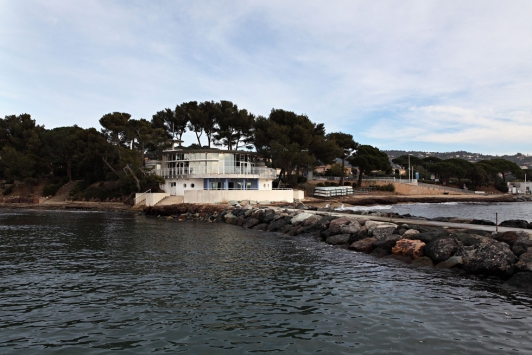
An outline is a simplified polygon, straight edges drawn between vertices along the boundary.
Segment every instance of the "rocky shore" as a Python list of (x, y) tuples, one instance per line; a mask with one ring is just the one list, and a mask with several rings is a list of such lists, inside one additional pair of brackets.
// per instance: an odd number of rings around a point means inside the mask
[(299, 235), (317, 239), (337, 247), (370, 254), (375, 257), (399, 260), (413, 267), (431, 267), (445, 269), (459, 269), (466, 273), (498, 277), (504, 279), (508, 285), (532, 292), (532, 235), (525, 230), (520, 231), (492, 232), (478, 229), (435, 227), (412, 223), (395, 223), (372, 220), (372, 216), (332, 214), (324, 208), (319, 211), (290, 209), (279, 207), (252, 206), (196, 205), (181, 204), (161, 207), (149, 207), (145, 209), (145, 214), (179, 221), (192, 220), (227, 223), (250, 229), (282, 233), (291, 236)]

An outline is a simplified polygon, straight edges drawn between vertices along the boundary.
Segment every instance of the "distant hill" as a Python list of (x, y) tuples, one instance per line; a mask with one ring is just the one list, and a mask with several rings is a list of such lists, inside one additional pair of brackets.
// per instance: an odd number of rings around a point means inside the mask
[(391, 160), (400, 156), (410, 154), (421, 159), (430, 156), (442, 159), (459, 158), (474, 163), (483, 160), (488, 160), (496, 158), (500, 158), (508, 160), (517, 164), (522, 167), (527, 167), (528, 169), (532, 169), (532, 155), (518, 153), (514, 155), (504, 155), (500, 156), (486, 155), (478, 153), (474, 153), (463, 151), (446, 152), (442, 153), (438, 152), (410, 151), (396, 150), (384, 150)]

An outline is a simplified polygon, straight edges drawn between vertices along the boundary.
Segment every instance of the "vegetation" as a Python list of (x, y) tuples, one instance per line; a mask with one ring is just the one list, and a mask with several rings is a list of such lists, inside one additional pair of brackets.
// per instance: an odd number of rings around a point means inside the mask
[[(145, 166), (146, 159), (159, 159), (162, 151), (175, 143), (181, 144), (183, 133), (194, 132), (197, 142), (182, 149), (191, 149), (216, 147), (229, 150), (254, 149), (264, 157), (267, 166), (280, 169), (280, 177), (284, 184), (295, 186), (307, 183), (303, 173), (319, 165), (332, 164), (328, 174), (340, 177), (339, 186), (344, 184), (346, 161), (360, 169), (358, 186), (363, 176), (370, 174), (391, 174), (392, 169), (387, 155), (376, 147), (358, 144), (349, 133), (335, 132), (327, 134), (323, 123), (313, 123), (307, 116), (280, 109), (272, 109), (268, 117), (257, 116), (229, 101), (209, 101), (201, 102), (191, 101), (179, 104), (174, 109), (166, 108), (155, 113), (150, 120), (132, 118), (130, 114), (123, 112), (113, 112), (105, 114), (99, 120), (101, 129), (70, 126), (48, 129), (36, 123), (29, 114), (10, 115), (0, 120), (0, 179), (8, 181), (23, 181), (31, 188), (41, 181), (46, 182), (43, 193), (47, 195), (54, 195), (63, 184), (69, 181), (79, 181), (72, 193), (72, 198), (89, 199), (111, 199), (150, 189), (157, 192), (158, 186), (165, 181), (151, 172)], [(501, 159), (486, 160), (473, 164), (461, 159), (416, 158), (410, 156), (410, 163), (426, 180), (433, 174), (446, 183), (452, 180), (474, 186), (493, 184), (503, 191), (506, 187), (505, 180), (508, 173), (520, 178), (523, 173), (517, 164)], [(393, 160), (399, 165), (406, 166), (409, 158), (405, 155)], [(326, 186), (339, 185), (327, 181)], [(3, 193), (10, 193), (9, 187)]]
[[(510, 174), (516, 178), (523, 178), (524, 172), (517, 164), (504, 159), (497, 159), (485, 160), (473, 163), (457, 158), (452, 158), (444, 160), (434, 157), (429, 157), (422, 159), (411, 156), (410, 163), (420, 174), (420, 178), (425, 179), (429, 179), (432, 174), (447, 185), (453, 180), (459, 187), (464, 184), (475, 187), (487, 186), (491, 184), (499, 190), (507, 193), (506, 176)], [(404, 167), (408, 167), (408, 155), (404, 155), (392, 160), (395, 163)]]

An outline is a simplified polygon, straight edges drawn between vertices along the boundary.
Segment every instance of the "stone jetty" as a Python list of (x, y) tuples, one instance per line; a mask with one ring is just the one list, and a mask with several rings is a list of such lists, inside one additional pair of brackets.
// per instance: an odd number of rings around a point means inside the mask
[[(442, 222), (437, 226), (428, 225), (410, 220), (406, 223), (385, 221), (376, 217), (334, 213), (326, 209), (317, 210), (294, 209), (266, 206), (188, 205), (190, 204), (145, 208), (145, 214), (179, 221), (192, 220), (227, 223), (255, 230), (281, 233), (291, 236), (307, 236), (337, 247), (370, 254), (376, 257), (399, 260), (409, 264), (413, 267), (430, 267), (446, 269), (455, 268), (467, 273), (498, 277), (504, 279), (508, 285), (532, 292), (532, 236), (527, 229), (516, 229), (502, 228), (499, 232), (489, 231), (487, 226), (479, 225), (475, 230), (470, 223), (462, 228), (459, 223), (450, 223)], [(525, 223), (507, 223), (527, 228), (529, 224)]]

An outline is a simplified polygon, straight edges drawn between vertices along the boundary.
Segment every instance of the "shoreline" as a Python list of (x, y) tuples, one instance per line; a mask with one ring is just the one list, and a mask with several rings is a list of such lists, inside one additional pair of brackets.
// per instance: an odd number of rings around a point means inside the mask
[(411, 267), (416, 267), (458, 270), (466, 274), (496, 277), (505, 281), (505, 285), (532, 293), (532, 230), (507, 227), (498, 227), (498, 233), (493, 226), (435, 221), (348, 214), (323, 209), (317, 210), (291, 209), (281, 206), (227, 206), (175, 205), (145, 208), (146, 217), (155, 217), (177, 222), (192, 221), (214, 222), (232, 224), (243, 228), (294, 236), (310, 237), (335, 247), (369, 254), (377, 258), (396, 260), (407, 264)]

